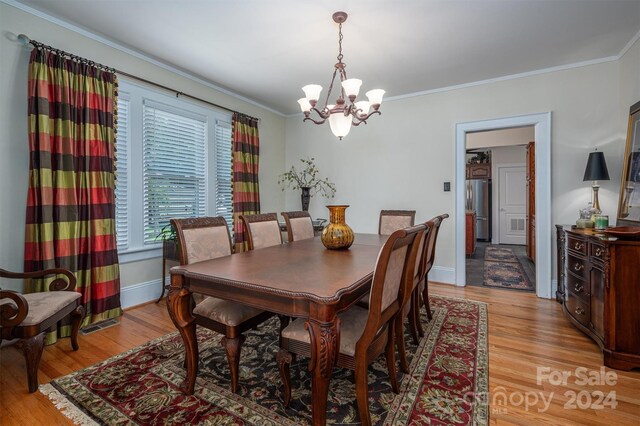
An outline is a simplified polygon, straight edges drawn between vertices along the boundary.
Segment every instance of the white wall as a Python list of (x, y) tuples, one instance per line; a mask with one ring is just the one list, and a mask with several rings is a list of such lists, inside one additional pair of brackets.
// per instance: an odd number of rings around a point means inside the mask
[[(284, 169), (285, 119), (279, 115), (226, 94), (160, 67), (8, 5), (0, 2), (0, 94), (0, 181), (0, 233), (2, 240), (0, 247), (0, 267), (18, 271), (23, 270), (23, 254), (26, 202), (28, 183), (27, 95), (27, 68), (30, 50), (13, 40), (17, 34), (24, 33), (36, 40), (175, 89), (262, 119), (259, 125), (261, 141), (260, 174), (262, 210), (267, 211), (281, 211), (284, 206), (284, 196), (277, 184), (277, 177)], [(162, 261), (158, 258), (121, 265), (121, 283), (123, 287), (160, 280)], [(1, 283), (5, 287), (17, 288), (19, 284), (10, 281)], [(154, 289), (160, 288), (158, 282)]]
[(466, 143), (467, 149), (516, 145), (526, 144), (534, 140), (535, 131), (533, 126), (527, 126), (516, 128), (495, 130), (489, 131), (469, 133), (466, 136)]
[[(455, 125), (459, 123), (550, 111), (552, 115), (552, 223), (573, 223), (577, 217), (577, 211), (590, 200), (589, 185), (581, 181), (588, 154), (596, 146), (606, 155), (612, 180), (601, 185), (601, 204), (606, 212), (615, 213), (626, 128), (620, 126), (619, 64), (616, 61), (437, 93), (384, 102), (381, 109), (382, 116), (371, 118), (369, 124), (356, 127), (342, 142), (333, 137), (328, 127), (302, 123), (301, 115), (287, 119), (286, 138), (286, 162), (288, 166), (303, 156), (314, 156), (321, 171), (336, 183), (339, 201), (352, 205), (347, 211), (347, 220), (357, 232), (375, 232), (380, 208), (417, 209), (417, 220), (424, 220), (443, 212), (452, 214), (454, 210), (454, 192), (443, 192), (443, 181), (454, 181)], [(455, 265), (454, 221), (449, 219), (442, 226), (435, 265), (451, 272)], [(327, 217), (322, 200), (314, 199), (310, 207), (314, 215)], [(287, 208), (298, 207), (297, 194), (287, 193)], [(454, 275), (448, 273), (449, 281), (453, 283)]]

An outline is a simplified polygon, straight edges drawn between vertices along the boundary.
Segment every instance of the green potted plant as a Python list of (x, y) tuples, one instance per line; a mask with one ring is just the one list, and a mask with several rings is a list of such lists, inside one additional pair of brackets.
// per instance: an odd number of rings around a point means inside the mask
[(318, 169), (314, 162), (316, 160), (313, 157), (304, 159), (303, 157), (300, 161), (304, 166), (299, 170), (292, 166), (290, 170), (279, 176), (278, 184), (281, 185), (283, 191), (288, 188), (296, 190), (300, 188), (301, 192), (302, 211), (308, 211), (310, 199), (313, 195), (320, 193), (327, 198), (334, 198), (336, 190), (335, 185), (326, 178), (320, 178)]
[(169, 223), (163, 227), (155, 238), (157, 240), (162, 240), (163, 244), (163, 254), (164, 258), (169, 259), (173, 259), (178, 260), (178, 247), (179, 241), (175, 230), (173, 226)]

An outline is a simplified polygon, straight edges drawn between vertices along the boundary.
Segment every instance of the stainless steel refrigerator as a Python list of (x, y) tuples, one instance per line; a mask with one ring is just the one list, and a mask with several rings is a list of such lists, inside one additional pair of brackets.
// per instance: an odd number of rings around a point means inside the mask
[(467, 210), (476, 212), (476, 224), (477, 240), (490, 241), (491, 239), (491, 179), (470, 179), (466, 181), (466, 208)]

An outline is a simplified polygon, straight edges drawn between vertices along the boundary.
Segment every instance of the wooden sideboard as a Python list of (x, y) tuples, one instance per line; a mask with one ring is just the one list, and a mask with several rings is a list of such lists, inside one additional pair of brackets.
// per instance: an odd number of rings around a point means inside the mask
[(576, 327), (589, 336), (600, 346), (603, 352), (605, 366), (626, 371), (640, 366), (640, 240), (626, 240), (611, 238), (592, 230), (574, 229), (570, 226), (557, 226), (558, 260), (558, 291), (557, 296), (563, 304), (563, 308), (567, 317)]

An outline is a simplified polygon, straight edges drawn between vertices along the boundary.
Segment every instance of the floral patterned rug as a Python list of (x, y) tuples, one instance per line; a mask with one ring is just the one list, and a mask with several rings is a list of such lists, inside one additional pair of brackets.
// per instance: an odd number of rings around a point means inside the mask
[[(292, 425), (309, 424), (311, 420), (311, 379), (307, 367), (308, 360), (300, 359), (291, 366), (293, 389), (291, 406), (286, 409), (281, 403), (281, 384), (276, 361), (279, 324), (275, 318), (246, 334), (247, 338), (242, 350), (239, 394), (230, 393), (229, 373), (224, 351), (219, 342), (221, 336), (204, 328), (197, 328), (201, 357), (195, 392), (192, 396), (183, 395), (177, 387), (184, 377), (182, 340), (177, 333), (172, 333), (95, 365), (55, 380), (39, 388), (66, 416), (78, 424), (156, 425), (160, 424), (219, 425)], [(391, 391), (383, 355), (369, 367), (369, 396), (372, 420), (375, 425), (429, 424), (434, 425), (484, 425), (488, 423), (488, 376), (487, 309), (484, 303), (452, 298), (431, 297), (433, 319), (428, 324), (424, 314), (425, 336), (416, 347), (407, 335), (410, 374), (401, 375), (400, 392), (397, 396)], [(339, 425), (359, 424), (355, 395), (354, 377), (352, 371), (336, 368), (332, 379), (328, 407), (328, 423)]]
[(512, 249), (488, 246), (485, 250), (484, 267), (484, 286), (506, 288), (528, 291), (534, 291), (534, 285), (529, 279), (520, 262)]
[(487, 261), (500, 262), (517, 263), (518, 261), (517, 257), (512, 249), (508, 248), (491, 246), (487, 246), (485, 249), (485, 253), (484, 260)]

